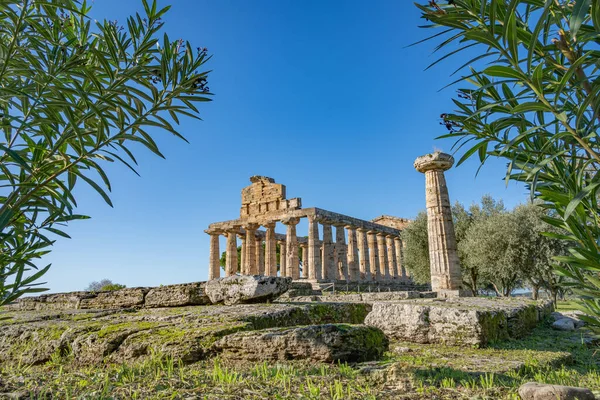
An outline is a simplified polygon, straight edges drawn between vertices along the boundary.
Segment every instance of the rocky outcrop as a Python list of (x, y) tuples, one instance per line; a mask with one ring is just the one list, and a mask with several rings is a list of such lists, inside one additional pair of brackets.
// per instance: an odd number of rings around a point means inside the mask
[(275, 277), (256, 275), (236, 275), (208, 281), (205, 286), (205, 293), (213, 304), (222, 304), (229, 305), (247, 303), (265, 302), (274, 300), (279, 296), (287, 291), (292, 282), (292, 278)]
[(521, 386), (518, 391), (519, 395), (522, 400), (595, 400), (594, 394), (588, 389), (584, 388), (563, 386), (546, 384), (542, 384), (534, 382), (530, 382)]
[(519, 338), (531, 331), (551, 310), (548, 302), (535, 302), (523, 299), (492, 299), (470, 298), (455, 298), (453, 299), (424, 299), (399, 302), (374, 302), (372, 311), (365, 320), (365, 324), (379, 328), (392, 338), (419, 343), (440, 343), (464, 346), (484, 346), (489, 343), (509, 338)]
[(554, 321), (552, 325), (553, 329), (564, 331), (573, 331), (582, 327), (585, 326), (585, 322), (580, 319), (580, 312), (573, 311), (575, 312), (563, 312), (565, 313), (555, 312), (551, 313), (551, 317)]
[(223, 357), (230, 359), (257, 361), (264, 361), (307, 359), (322, 362), (334, 362), (338, 361), (357, 362), (374, 360), (380, 358), (387, 349), (389, 344), (388, 340), (382, 331), (376, 328), (362, 325), (326, 324), (300, 327), (289, 329), (271, 329), (253, 332), (242, 332), (226, 336), (218, 341), (215, 345), (216, 350), (222, 353)]
[(145, 307), (171, 307), (193, 305), (201, 305), (210, 304), (210, 300), (204, 291), (205, 283), (199, 282), (193, 283), (162, 286), (153, 288), (147, 293), (145, 300)]
[(82, 299), (79, 308), (82, 309), (114, 309), (123, 308), (140, 307), (144, 305), (145, 296), (149, 292), (150, 288), (141, 287), (139, 288), (128, 288), (112, 291), (97, 292), (96, 296)]

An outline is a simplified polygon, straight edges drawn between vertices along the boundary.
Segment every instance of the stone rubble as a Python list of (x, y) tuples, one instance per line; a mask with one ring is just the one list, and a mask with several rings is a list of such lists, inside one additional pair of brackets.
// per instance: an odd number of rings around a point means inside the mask
[(245, 275), (239, 276), (236, 275), (223, 278), (215, 279), (207, 282), (204, 288), (204, 291), (210, 300), (212, 304), (220, 304), (231, 305), (245, 303), (252, 303), (272, 301), (288, 290), (292, 282), (292, 278), (273, 277), (257, 275), (249, 276)]
[(585, 388), (562, 386), (558, 385), (542, 384), (534, 382), (524, 383), (519, 389), (518, 392), (522, 400), (594, 400), (596, 399), (594, 395), (590, 390)]

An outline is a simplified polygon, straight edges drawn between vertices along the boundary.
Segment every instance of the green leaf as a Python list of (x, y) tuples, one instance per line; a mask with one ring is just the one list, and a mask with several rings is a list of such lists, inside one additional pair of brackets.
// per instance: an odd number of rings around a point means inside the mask
[(512, 68), (503, 66), (492, 66), (485, 69), (483, 73), (494, 77), (511, 78), (520, 80), (524, 80), (525, 76), (520, 72)]
[(565, 210), (564, 219), (568, 219), (575, 210), (581, 203), (583, 199), (590, 195), (595, 196), (596, 187), (600, 186), (600, 182), (596, 182), (591, 184), (587, 186), (582, 190), (572, 199), (568, 205)]
[(591, 0), (576, 0), (573, 10), (569, 20), (569, 26), (571, 33), (572, 37), (575, 39), (580, 28), (587, 16), (590, 8)]

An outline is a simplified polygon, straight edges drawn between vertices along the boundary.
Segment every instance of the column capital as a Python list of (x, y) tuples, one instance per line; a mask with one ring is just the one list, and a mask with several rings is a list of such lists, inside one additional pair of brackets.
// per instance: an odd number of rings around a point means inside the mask
[(381, 237), (383, 237), (390, 236), (385, 233), (381, 232), (377, 232), (376, 235), (376, 236)]
[(224, 233), (225, 232), (221, 229), (215, 228), (208, 228), (210, 229), (206, 229), (204, 232), (210, 235), (223, 235)]
[(271, 221), (269, 222), (263, 223), (262, 227), (263, 226), (268, 229), (274, 229), (276, 225), (276, 221)]
[(363, 227), (360, 227), (356, 228), (357, 232), (365, 233), (369, 232), (367, 231), (369, 230)]
[(352, 230), (354, 231), (358, 229), (355, 226), (351, 225), (346, 225), (344, 226), (346, 230)]
[(436, 152), (425, 155), (417, 158), (414, 163), (414, 168), (419, 172), (424, 173), (428, 171), (433, 171), (437, 170), (441, 171), (445, 171), (451, 168), (454, 163), (454, 159), (452, 155), (436, 151)]
[(296, 225), (300, 222), (300, 218), (294, 217), (285, 217), (287, 218), (283, 218), (280, 222), (285, 225)]
[(247, 223), (243, 225), (243, 228), (246, 230), (250, 230), (250, 231), (258, 229), (261, 225), (256, 223)]

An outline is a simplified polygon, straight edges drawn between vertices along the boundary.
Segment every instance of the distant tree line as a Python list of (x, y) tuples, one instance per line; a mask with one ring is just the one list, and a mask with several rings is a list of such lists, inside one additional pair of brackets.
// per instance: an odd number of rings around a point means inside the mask
[(93, 292), (104, 291), (112, 291), (122, 289), (126, 287), (126, 285), (115, 283), (108, 279), (103, 279), (99, 281), (94, 281), (89, 284), (85, 289), (85, 291)]
[[(561, 239), (562, 230), (543, 221), (548, 211), (536, 204), (522, 204), (508, 211), (502, 201), (495, 200), (490, 196), (484, 196), (479, 204), (473, 204), (468, 208), (457, 202), (452, 209), (464, 285), (476, 295), (482, 291), (492, 291), (499, 296), (510, 296), (516, 288), (531, 287), (533, 298), (538, 298), (540, 289), (546, 289), (555, 301), (557, 297), (564, 294), (562, 286), (565, 278), (555, 274), (553, 257), (566, 254), (567, 243)], [(406, 227), (402, 234), (405, 245), (404, 260), (405, 266), (411, 273), (414, 280), (419, 283), (426, 283), (430, 281), (430, 271), (426, 212), (422, 211), (410, 225)]]

